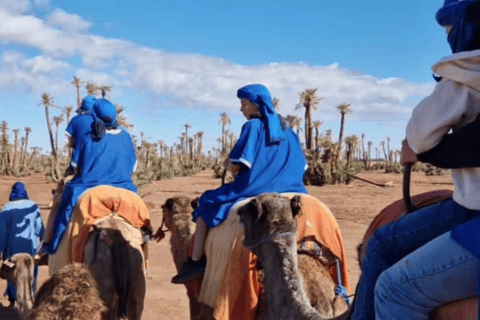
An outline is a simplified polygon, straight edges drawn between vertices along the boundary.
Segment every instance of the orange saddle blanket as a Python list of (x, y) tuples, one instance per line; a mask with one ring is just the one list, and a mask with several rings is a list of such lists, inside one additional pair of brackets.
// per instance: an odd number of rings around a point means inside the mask
[(99, 186), (89, 190), (81, 196), (76, 206), (71, 220), (70, 243), (72, 262), (83, 262), (83, 248), (93, 225), (100, 219), (109, 215), (113, 212), (128, 221), (134, 228), (138, 228), (150, 225), (150, 214), (144, 202), (137, 194), (125, 189), (117, 188), (110, 186)]
[[(199, 301), (208, 305), (214, 309), (214, 319), (219, 320), (254, 320), (259, 296), (259, 291), (256, 264), (256, 257), (242, 245), (243, 230), (237, 215), (237, 210), (253, 198), (249, 198), (237, 203), (231, 210), (226, 221), (220, 225), (210, 230), (205, 246), (205, 250), (207, 257), (207, 265), (203, 283), (200, 290), (189, 289), (189, 293), (196, 293)], [(321, 202), (313, 196), (301, 194), (301, 201), (302, 212), (298, 216), (298, 248), (315, 255), (319, 248), (325, 249), (339, 259), (341, 281), (350, 293), (350, 284), (345, 250), (341, 233), (335, 218), (328, 208)], [(332, 277), (338, 284), (336, 265), (331, 265), (330, 272)], [(290, 198), (296, 194), (283, 194)]]

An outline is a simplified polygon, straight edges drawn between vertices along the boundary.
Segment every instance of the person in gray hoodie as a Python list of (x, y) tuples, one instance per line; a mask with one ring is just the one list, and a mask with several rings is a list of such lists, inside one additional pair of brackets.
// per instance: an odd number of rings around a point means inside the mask
[[(461, 242), (460, 238), (477, 239), (480, 231), (475, 229), (476, 224), (469, 229), (467, 236), (463, 226), (479, 220), (480, 206), (480, 168), (474, 166), (464, 167), (455, 164), (452, 174), (454, 189), (453, 199), (421, 209), (377, 230), (369, 241), (350, 319), (429, 319), (429, 313), (435, 308), (448, 302), (477, 295), (479, 258)], [(407, 127), (402, 156), (403, 163), (414, 163), (416, 157), (411, 155), (428, 156), (443, 140), (450, 130), (457, 130), (474, 121), (480, 113), (480, 0), (446, 0), (436, 15), (437, 22), (447, 31), (447, 38), (453, 54), (439, 61), (432, 68), (438, 82), (433, 92), (416, 106)]]

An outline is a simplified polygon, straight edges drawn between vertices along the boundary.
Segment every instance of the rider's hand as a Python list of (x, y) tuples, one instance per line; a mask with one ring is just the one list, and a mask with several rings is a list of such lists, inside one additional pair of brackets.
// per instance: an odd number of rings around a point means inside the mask
[(157, 231), (152, 237), (157, 242), (161, 241), (164, 237), (165, 239), (165, 233), (161, 230), (161, 226)]
[(236, 173), (241, 170), (241, 165), (237, 165), (235, 164), (229, 163), (228, 168), (228, 170), (232, 172), (232, 173)]
[(402, 141), (402, 150), (401, 155), (400, 162), (402, 165), (411, 164), (418, 162), (418, 159), (416, 154), (410, 147), (407, 140), (406, 139)]

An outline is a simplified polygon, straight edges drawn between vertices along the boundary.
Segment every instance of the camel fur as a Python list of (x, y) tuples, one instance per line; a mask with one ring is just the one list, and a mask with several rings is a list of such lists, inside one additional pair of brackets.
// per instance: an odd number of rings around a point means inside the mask
[[(100, 296), (107, 308), (105, 319), (113, 320), (123, 318), (131, 320), (140, 320), (143, 312), (146, 289), (145, 264), (141, 246), (142, 239), (140, 231), (134, 228), (124, 220), (112, 215), (98, 223), (90, 234), (84, 249), (84, 261), (93, 277), (97, 281), (100, 292)], [(127, 235), (131, 235), (134, 231), (138, 231), (137, 235), (126, 240)]]
[[(195, 209), (197, 204), (197, 199), (192, 201), (187, 197), (177, 197), (169, 198), (162, 207), (166, 226), (172, 232), (170, 240), (171, 250), (177, 270), (188, 258), (187, 253), (188, 245), (193, 232), (192, 231), (193, 225), (191, 221), (192, 208)], [(331, 309), (330, 314), (336, 313), (337, 314), (346, 309), (346, 305), (343, 299), (336, 299), (334, 296), (334, 307), (330, 306), (327, 302), (322, 301), (322, 297), (325, 293), (319, 295), (315, 292), (322, 292), (330, 289), (329, 294), (334, 295), (334, 284), (328, 272), (316, 259), (302, 254), (299, 257), (303, 277), (308, 277), (307, 293), (306, 300), (310, 299), (315, 308), (324, 309)], [(259, 270), (258, 275), (260, 291), (259, 302), (257, 309), (256, 319), (281, 319), (283, 318), (269, 317), (267, 313), (266, 291), (264, 281), (264, 270)], [(191, 319), (213, 319), (213, 309), (210, 307), (196, 301), (195, 297), (189, 297), (190, 301), (190, 307)], [(329, 277), (329, 285), (327, 289), (315, 283), (326, 277)], [(163, 232), (159, 229), (157, 232), (159, 239), (163, 239)], [(313, 272), (317, 267), (322, 270), (320, 274)]]
[[(166, 200), (166, 201), (162, 206), (164, 220), (167, 230), (171, 230), (170, 245), (171, 251), (177, 272), (179, 271), (182, 264), (188, 260), (188, 249), (189, 243), (192, 237), (195, 225), (192, 221), (192, 214), (193, 210), (196, 206), (196, 200), (191, 201), (188, 197), (178, 196)], [(190, 320), (197, 319), (209, 318), (209, 316), (200, 314), (206, 313), (209, 314), (213, 311), (209, 307), (197, 301), (197, 297), (189, 294)], [(163, 232), (160, 227), (157, 232), (155, 237), (159, 239), (163, 238)], [(162, 237), (158, 235), (162, 233)]]
[(64, 267), (57, 272), (41, 286), (36, 296), (33, 310), (28, 320), (102, 320), (106, 308), (100, 298), (96, 282), (84, 264), (75, 263)]
[(0, 269), (0, 277), (7, 280), (7, 281), (15, 286), (17, 295), (16, 297), (15, 306), (19, 313), (22, 319), (26, 319), (32, 310), (34, 298), (33, 295), (34, 271), (35, 267), (33, 257), (27, 253), (18, 253), (13, 255), (4, 261)]
[(296, 216), (300, 210), (300, 197), (296, 196), (291, 201), (286, 197), (275, 194), (269, 194), (256, 197), (237, 211), (243, 225), (245, 234), (244, 245), (255, 253), (264, 267), (268, 314), (268, 319), (311, 320), (329, 319), (335, 315), (337, 320), (347, 317), (347, 306), (341, 297), (335, 297), (335, 284), (325, 266), (308, 255), (297, 256), (297, 227)]

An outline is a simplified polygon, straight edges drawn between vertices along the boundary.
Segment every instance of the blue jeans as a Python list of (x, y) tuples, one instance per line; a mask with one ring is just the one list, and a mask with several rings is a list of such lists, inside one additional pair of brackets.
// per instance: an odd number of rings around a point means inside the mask
[(375, 288), (375, 314), (377, 320), (395, 320), (399, 319), (406, 320), (428, 320), (430, 311), (437, 307), (449, 302), (474, 296), (477, 294), (478, 276), (480, 260), (452, 239), (449, 231), (428, 243), (399, 261), (380, 275)]
[(421, 247), (428, 242), (449, 231), (455, 226), (465, 222), (476, 216), (480, 212), (473, 210), (469, 210), (457, 204), (452, 200), (446, 200), (441, 203), (426, 207), (405, 216), (383, 227), (376, 230), (369, 241), (362, 267), (362, 273), (356, 290), (354, 309), (351, 320), (375, 320), (374, 295), (374, 291), (377, 280), (382, 273), (404, 257)]

